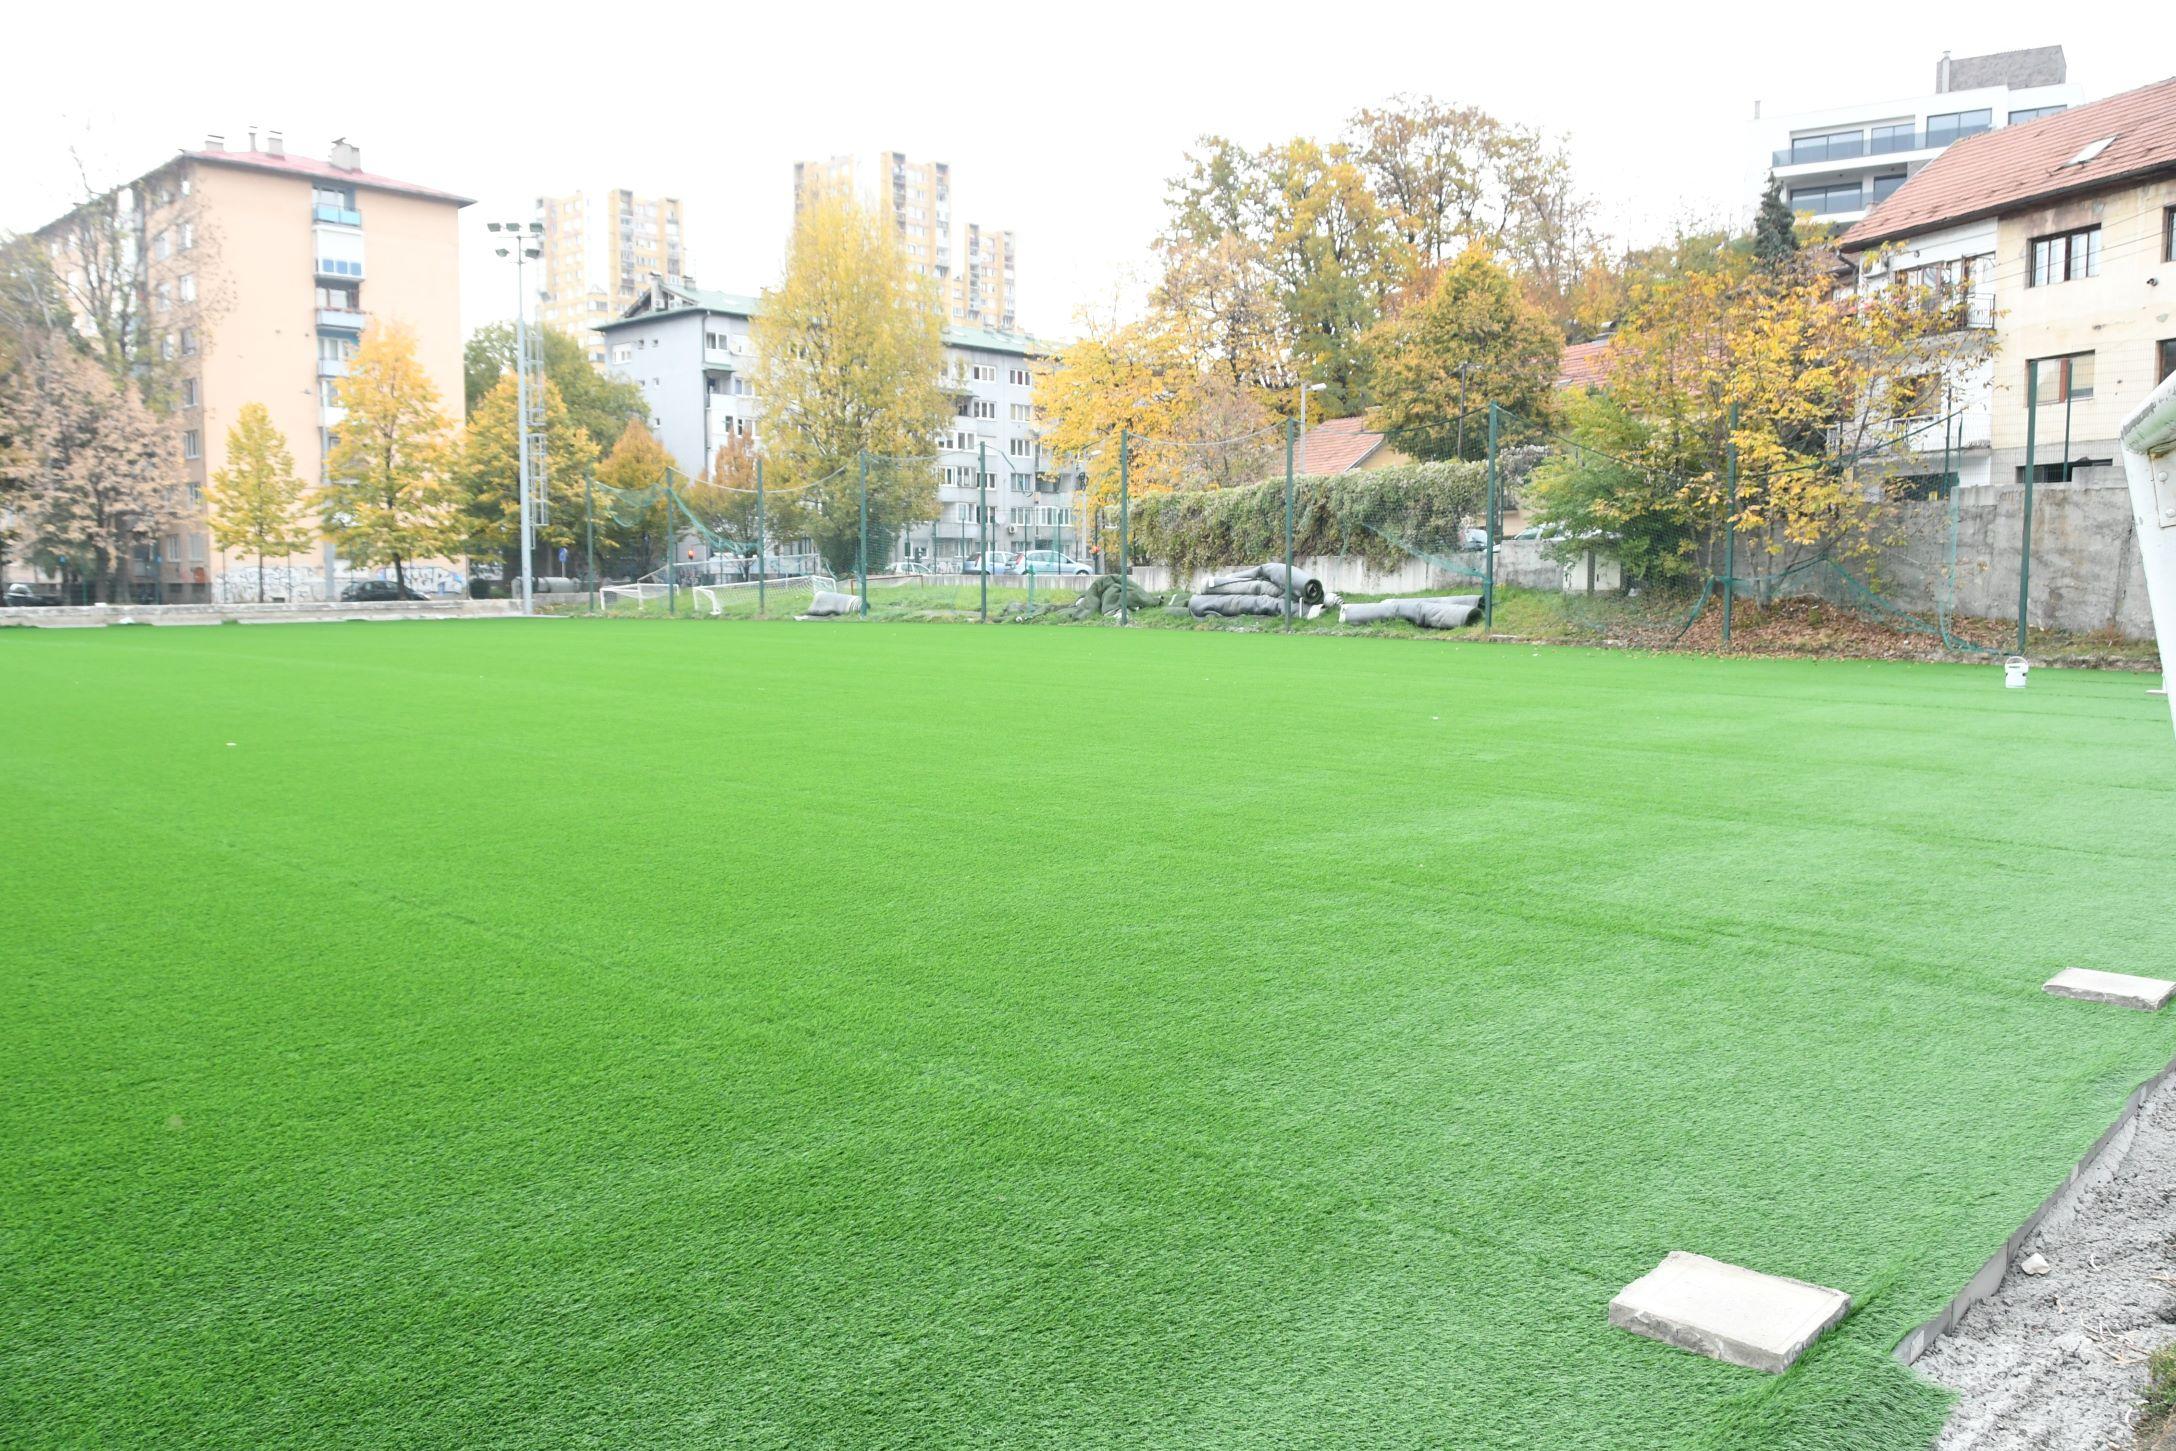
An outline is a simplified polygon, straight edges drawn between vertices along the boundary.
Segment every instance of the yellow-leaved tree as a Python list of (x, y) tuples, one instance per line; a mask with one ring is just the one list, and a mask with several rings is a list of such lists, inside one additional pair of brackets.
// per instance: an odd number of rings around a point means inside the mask
[(287, 440), (274, 424), (264, 403), (251, 402), (242, 406), (226, 439), (226, 466), (212, 473), (207, 491), (212, 536), (221, 548), (255, 556), (257, 563), (257, 600), (266, 599), (265, 577), (267, 556), (287, 557), (305, 550), (318, 535), (304, 505), (304, 483), (297, 477)]
[(942, 311), (932, 280), (914, 272), (891, 225), (841, 194), (827, 193), (810, 199), (797, 216), (783, 279), (767, 293), (753, 327), (756, 390), (762, 402), (767, 478), (781, 488), (803, 487), (808, 508), (807, 529), (833, 570), (852, 570), (861, 549), (861, 453), (876, 456), (868, 470), (868, 559), (872, 566), (890, 557), (897, 537), (910, 525), (936, 516), (936, 434), (955, 414), (955, 399), (940, 386), (943, 360)]
[(1436, 273), (1424, 294), (1371, 331), (1370, 339), (1375, 357), (1373, 426), (1394, 432), (1398, 450), (1422, 459), (1476, 458), (1486, 455), (1487, 426), (1458, 428), (1454, 420), (1495, 402), (1531, 427), (1548, 421), (1563, 341), (1559, 330), (1480, 243), (1469, 247)]
[(326, 464), (328, 483), (319, 500), (324, 529), (344, 557), (361, 567), (391, 563), (397, 584), (405, 588), (407, 562), (453, 548), (459, 537), (456, 502), (447, 475), (453, 457), (448, 420), (440, 410), (437, 390), (419, 360), (414, 333), (404, 325), (374, 322), (365, 332), (338, 392), (345, 414)]
[[(507, 372), (480, 400), (465, 428), (456, 475), (462, 545), (470, 554), (502, 557), (518, 574), (520, 541), (518, 395), (517, 377)], [(535, 543), (546, 559), (554, 558), (559, 547), (580, 553), (584, 523), (582, 487), (595, 470), (599, 449), (586, 430), (574, 421), (556, 386), (547, 378), (535, 378), (530, 386), (541, 387), (544, 443), (541, 469), (532, 477), (532, 490), (549, 501), (545, 524), (535, 532)], [(540, 561), (531, 561), (538, 573), (557, 572)]]
[(677, 468), (674, 457), (639, 418), (629, 421), (613, 449), (596, 469), (596, 480), (603, 491), (596, 508), (599, 553), (607, 571), (643, 577), (665, 563), (674, 531), (666, 486)]

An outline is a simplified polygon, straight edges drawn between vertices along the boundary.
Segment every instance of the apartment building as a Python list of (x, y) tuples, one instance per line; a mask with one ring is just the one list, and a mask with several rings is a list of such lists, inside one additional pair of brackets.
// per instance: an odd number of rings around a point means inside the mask
[(2067, 79), (2067, 63), (2060, 45), (1959, 58), (1944, 54), (1936, 64), (1934, 90), (1928, 94), (1755, 119), (1756, 189), (1773, 174), (1794, 211), (1820, 222), (1846, 225), (1857, 222), (1956, 141), (2057, 114), (2082, 102), (2083, 91)]
[(1956, 143), (1842, 236), (1839, 246), (1860, 267), (1863, 285), (1880, 286), (1906, 276), (1951, 288), (1958, 326), (1992, 329), (1993, 359), (1957, 391), (1967, 424), (1964, 450), (1953, 465), (1960, 485), (2023, 483), (2029, 460), (2035, 482), (2122, 485), (2117, 422), (2176, 366), (2176, 78), (2064, 111), (2029, 126), (2000, 129)]
[[(940, 473), (938, 517), (911, 530), (900, 546), (904, 557), (953, 564), (979, 550), (986, 508), (991, 549), (1073, 548), (1079, 536), (1073, 514), (1078, 479), (1045, 455), (1034, 411), (1034, 339), (984, 329), (951, 327), (944, 331), (945, 384), (956, 400), (956, 416), (932, 446)], [(699, 473), (717, 448), (738, 436), (760, 444), (760, 403), (751, 381), (756, 354), (751, 325), (761, 306), (759, 299), (658, 282), (620, 318), (603, 325), (609, 374), (637, 382), (650, 402), (652, 429), (686, 472)], [(977, 475), (987, 463), (987, 494)]]
[(1015, 326), (1016, 242), (1013, 232), (967, 222), (960, 247), (954, 249), (951, 169), (945, 162), (917, 162), (898, 152), (880, 152), (871, 168), (852, 155), (794, 164), (796, 213), (816, 194), (831, 192), (846, 195), (874, 208), (894, 227), (907, 261), (918, 274), (934, 278), (949, 319), (956, 325), (1009, 333)]
[(690, 280), (682, 202), (673, 197), (642, 197), (623, 187), (538, 198), (536, 205), (542, 233), (537, 315), (542, 323), (582, 339), (594, 363), (602, 364), (604, 343), (595, 327), (622, 314), (642, 293), (654, 275), (676, 286)]
[[(226, 465), (226, 439), (243, 405), (261, 402), (290, 446), (299, 476), (319, 482), (343, 416), (336, 389), (366, 325), (374, 319), (408, 326), (444, 409), (458, 420), (464, 404), (456, 215), (471, 199), (363, 170), (358, 146), (335, 139), (325, 160), (289, 154), (279, 131), (234, 150), (216, 135), (122, 187), (112, 199), (130, 230), (142, 316), (159, 357), (173, 368), (173, 395), (192, 498), (202, 504), (206, 481)], [(212, 542), (208, 515), (184, 526), (137, 568), (169, 602), (215, 598), (230, 568), (254, 585), (256, 560), (229, 557)], [(322, 595), (341, 567), (328, 542), (319, 554), (270, 561), (278, 588)], [(64, 217), (40, 231), (63, 273), (81, 266), (71, 254), (75, 232)]]

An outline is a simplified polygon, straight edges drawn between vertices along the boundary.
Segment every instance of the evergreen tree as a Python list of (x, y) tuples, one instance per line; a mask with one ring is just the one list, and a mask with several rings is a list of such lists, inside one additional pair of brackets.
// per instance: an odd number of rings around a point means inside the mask
[(1753, 242), (1755, 258), (1762, 267), (1773, 269), (1787, 262), (1797, 254), (1798, 244), (1794, 214), (1785, 202), (1778, 179), (1771, 172), (1756, 216)]

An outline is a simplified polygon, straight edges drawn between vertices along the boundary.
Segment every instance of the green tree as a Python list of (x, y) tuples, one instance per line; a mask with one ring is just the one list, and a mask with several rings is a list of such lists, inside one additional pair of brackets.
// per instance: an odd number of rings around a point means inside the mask
[[(462, 547), (473, 556), (494, 556), (505, 560), (513, 573), (519, 573), (520, 497), (517, 379), (508, 372), (488, 391), (469, 417), (455, 474), (459, 507), (458, 528)], [(577, 548), (582, 544), (581, 488), (596, 466), (599, 451), (588, 433), (575, 424), (555, 385), (546, 377), (533, 385), (541, 388), (544, 431), (543, 470), (532, 479), (533, 492), (549, 500), (548, 522), (536, 532), (535, 543), (548, 559), (558, 547)]]
[(267, 408), (260, 402), (244, 403), (226, 437), (226, 465), (212, 474), (207, 491), (211, 534), (221, 548), (255, 555), (257, 562), (257, 600), (265, 600), (265, 561), (268, 556), (287, 557), (307, 549), (316, 536), (304, 508), (304, 484), (296, 474), (286, 437), (274, 426)]
[(606, 492), (597, 512), (599, 523), (599, 550), (609, 572), (640, 576), (659, 568), (666, 560), (675, 530), (665, 486), (678, 467), (672, 455), (639, 419), (630, 423), (596, 472), (596, 481)]
[[(753, 330), (767, 460), (780, 485), (808, 485), (812, 536), (832, 569), (846, 571), (856, 562), (860, 535), (860, 452), (891, 459), (929, 459), (935, 435), (955, 414), (955, 400), (939, 386), (943, 364), (941, 308), (930, 279), (913, 272), (889, 223), (842, 196), (824, 195), (804, 207), (797, 218), (783, 279), (767, 293)], [(869, 471), (869, 559), (880, 562), (905, 527), (936, 514), (934, 465), (884, 466)]]
[[(628, 422), (650, 415), (646, 398), (638, 383), (607, 375), (590, 362), (581, 340), (563, 331), (534, 324), (530, 330), (538, 336), (544, 375), (556, 388), (572, 424), (587, 433), (600, 455), (614, 447)], [(513, 372), (516, 348), (514, 323), (506, 321), (484, 325), (471, 334), (464, 348), (464, 386), (467, 412), (473, 415), (501, 379)]]
[[(1470, 248), (1438, 273), (1426, 295), (1376, 330), (1375, 426), (1400, 431), (1397, 447), (1419, 458), (1437, 459), (1458, 456), (1458, 430), (1440, 425), (1464, 412), (1493, 402), (1529, 420), (1544, 419), (1551, 409), (1561, 349), (1561, 332), (1481, 246)], [(1465, 429), (1465, 457), (1480, 457), (1486, 446), (1486, 428)]]
[(326, 465), (329, 482), (320, 499), (323, 527), (342, 555), (357, 565), (392, 564), (397, 584), (405, 587), (406, 562), (451, 548), (459, 536), (455, 502), (446, 474), (453, 455), (448, 422), (440, 410), (437, 390), (420, 363), (413, 332), (404, 325), (378, 322), (367, 328), (338, 391), (345, 415)]
[(1794, 214), (1784, 199), (1778, 178), (1770, 173), (1756, 216), (1752, 244), (1754, 256), (1763, 267), (1774, 268), (1790, 261), (1799, 251)]

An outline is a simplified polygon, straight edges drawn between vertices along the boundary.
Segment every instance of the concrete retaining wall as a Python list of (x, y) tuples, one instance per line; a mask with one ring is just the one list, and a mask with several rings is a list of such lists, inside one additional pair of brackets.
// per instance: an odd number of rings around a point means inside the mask
[[(1328, 589), (1341, 593), (1419, 596), (1478, 592), (1486, 567), (1484, 554), (1475, 550), (1455, 556), (1457, 569), (1440, 568), (1426, 560), (1409, 557), (1386, 571), (1352, 556), (1301, 556), (1294, 561), (1298, 567), (1322, 579)], [(1511, 539), (1499, 544), (1497, 580), (1510, 587), (1585, 590), (1588, 582), (1584, 560), (1569, 567), (1546, 557), (1541, 541)], [(1227, 568), (1196, 570), (1177, 578), (1168, 566), (1152, 564), (1135, 567), (1133, 578), (1148, 590), (1196, 589)], [(1593, 589), (1599, 593), (1621, 588), (1621, 575), (1614, 561), (1594, 560)]]
[(120, 624), (146, 624), (160, 626), (220, 625), (230, 623), (273, 624), (355, 620), (398, 620), (500, 617), (515, 614), (512, 601), (449, 599), (417, 602), (256, 604), (106, 605), (0, 609), (0, 627), (66, 628), (99, 627)]

